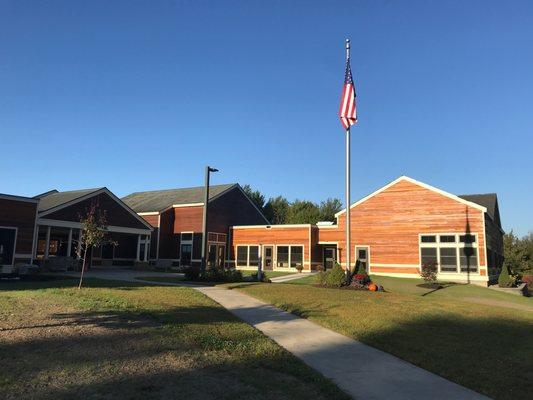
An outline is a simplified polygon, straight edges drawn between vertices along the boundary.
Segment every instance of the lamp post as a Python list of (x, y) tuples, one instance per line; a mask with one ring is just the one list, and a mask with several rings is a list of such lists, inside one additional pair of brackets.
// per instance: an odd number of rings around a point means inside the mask
[(208, 222), (208, 212), (209, 190), (209, 180), (211, 172), (218, 172), (218, 169), (206, 166), (205, 171), (205, 187), (204, 196), (203, 219), (203, 233), (202, 242), (201, 265), (201, 275), (204, 275), (207, 267), (207, 258), (206, 254), (207, 250), (208, 236), (207, 226)]

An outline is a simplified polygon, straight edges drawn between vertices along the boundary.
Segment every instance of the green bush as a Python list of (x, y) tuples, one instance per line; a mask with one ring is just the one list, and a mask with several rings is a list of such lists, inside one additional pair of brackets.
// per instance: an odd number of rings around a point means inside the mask
[(321, 272), (318, 276), (317, 281), (319, 285), (327, 287), (340, 287), (346, 285), (346, 276), (344, 271), (340, 265), (336, 264), (332, 269), (325, 272)]
[(498, 279), (498, 283), (499, 287), (511, 287), (513, 286), (515, 281), (514, 280), (511, 276), (509, 272), (509, 269), (506, 263), (502, 266), (502, 269)]
[(185, 275), (186, 280), (198, 280), (200, 274), (200, 270), (199, 267), (194, 266), (184, 267), (183, 271)]
[(355, 274), (360, 275), (367, 275), (367, 272), (365, 268), (361, 262), (357, 261), (356, 264), (356, 270)]
[(213, 282), (239, 282), (243, 280), (242, 272), (234, 269), (214, 268), (209, 268), (206, 272), (202, 280)]

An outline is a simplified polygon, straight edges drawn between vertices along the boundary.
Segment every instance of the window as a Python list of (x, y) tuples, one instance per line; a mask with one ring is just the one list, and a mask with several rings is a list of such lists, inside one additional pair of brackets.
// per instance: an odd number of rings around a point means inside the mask
[(248, 260), (248, 246), (237, 246), (237, 266), (247, 266)]
[(440, 267), (441, 271), (452, 272), (457, 272), (457, 249), (454, 247), (446, 247), (440, 249)]
[(257, 267), (259, 263), (259, 247), (257, 246), (250, 246), (249, 249), (249, 260), (248, 265)]
[(441, 243), (455, 243), (456, 239), (455, 235), (440, 235), (439, 239)]
[(187, 232), (189, 233), (181, 233), (181, 241), (192, 241), (193, 239), (193, 233), (191, 232)]
[(476, 238), (475, 236), (470, 234), (465, 234), (467, 235), (460, 235), (459, 238), (460, 242), (465, 243), (474, 243), (476, 242)]
[(290, 267), (289, 266), (289, 246), (277, 246), (277, 267), (284, 268)]
[(303, 266), (303, 246), (291, 246), (290, 251), (290, 264), (291, 268), (295, 268), (299, 266)]
[(428, 263), (437, 263), (437, 249), (435, 248), (422, 248), (421, 251), (421, 261), (422, 265)]
[(437, 235), (420, 235), (420, 253), (421, 265), (430, 262), (434, 262), (438, 264), (439, 272), (448, 273), (457, 273), (478, 272), (477, 245), (477, 238), (475, 234), (443, 234), (438, 236), (438, 244), (436, 241)]
[(477, 272), (478, 267), (477, 254), (476, 249), (472, 247), (462, 247), (459, 252), (460, 256), (460, 264), (461, 272), (465, 273), (470, 272)]

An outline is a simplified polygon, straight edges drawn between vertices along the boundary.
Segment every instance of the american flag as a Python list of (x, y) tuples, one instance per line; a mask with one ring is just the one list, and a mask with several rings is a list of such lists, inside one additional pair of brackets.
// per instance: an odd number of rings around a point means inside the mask
[(354, 125), (357, 121), (356, 98), (355, 89), (352, 76), (349, 59), (348, 58), (346, 65), (345, 79), (339, 112), (339, 116), (342, 124), (345, 129), (347, 129), (352, 125)]

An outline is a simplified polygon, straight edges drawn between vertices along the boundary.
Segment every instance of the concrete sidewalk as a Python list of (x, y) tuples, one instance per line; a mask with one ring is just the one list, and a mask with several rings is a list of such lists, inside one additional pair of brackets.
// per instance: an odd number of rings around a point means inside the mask
[(253, 326), (310, 366), (332, 380), (342, 389), (357, 399), (372, 400), (396, 399), (415, 400), (419, 399), (446, 400), (486, 399), (488, 398), (411, 364), (389, 354), (378, 350), (277, 308), (237, 291), (214, 287), (196, 288), (227, 309), (239, 318)]
[[(299, 279), (309, 276), (316, 275), (316, 272), (313, 272), (309, 273), (298, 273), (290, 274), (282, 276), (271, 278), (270, 279), (272, 283), (281, 283)], [(268, 270), (264, 272), (268, 275)]]

